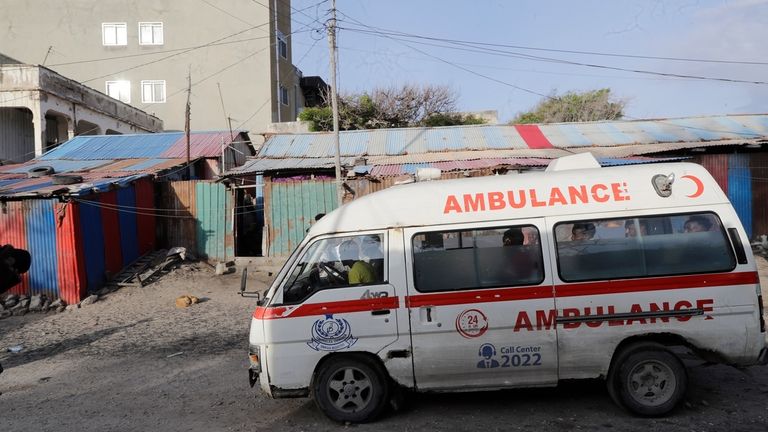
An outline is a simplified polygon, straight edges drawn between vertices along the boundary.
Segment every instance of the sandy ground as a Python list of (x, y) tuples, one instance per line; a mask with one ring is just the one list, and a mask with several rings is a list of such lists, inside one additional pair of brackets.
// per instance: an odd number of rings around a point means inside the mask
[[(345, 428), (376, 431), (445, 430), (455, 431), (534, 430), (666, 431), (768, 431), (768, 367), (755, 367), (740, 371), (730, 367), (695, 365), (690, 369), (691, 382), (686, 404), (664, 419), (638, 419), (613, 406), (600, 381), (568, 382), (555, 389), (544, 389), (438, 395), (411, 395), (404, 410), (386, 414), (380, 421), (368, 425), (342, 426), (327, 420), (309, 399), (272, 400), (248, 386), (246, 349), (249, 320), (256, 301), (238, 296), (239, 275), (213, 276), (212, 270), (168, 275), (155, 284), (142, 288), (124, 288), (78, 311), (28, 315), (0, 320), (0, 361), (6, 369), (0, 376), (0, 426), (1, 431), (231, 431), (266, 430), (321, 431)], [(206, 300), (187, 309), (175, 309), (174, 298), (187, 293)], [(759, 257), (763, 291), (768, 292), (768, 262)], [(5, 351), (16, 344), (24, 347), (18, 355)], [(255, 277), (250, 284), (263, 288), (265, 280)]]

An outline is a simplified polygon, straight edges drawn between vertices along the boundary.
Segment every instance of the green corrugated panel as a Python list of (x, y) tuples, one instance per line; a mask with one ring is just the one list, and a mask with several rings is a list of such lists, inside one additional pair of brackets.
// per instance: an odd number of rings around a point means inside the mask
[(233, 243), (233, 230), (231, 217), (232, 209), (232, 199), (223, 184), (200, 182), (196, 184), (196, 195), (198, 254), (202, 257), (206, 257), (210, 260), (226, 261), (234, 256)]
[(271, 183), (271, 201), (268, 205), (274, 233), (269, 253), (273, 256), (284, 256), (289, 254), (295, 249), (305, 236), (309, 223), (317, 213), (327, 213), (335, 209), (335, 186), (333, 181), (304, 181), (302, 182), (278, 183)]

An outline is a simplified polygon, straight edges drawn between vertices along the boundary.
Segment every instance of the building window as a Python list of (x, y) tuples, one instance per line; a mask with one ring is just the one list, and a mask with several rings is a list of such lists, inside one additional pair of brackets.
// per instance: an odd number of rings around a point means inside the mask
[(127, 27), (126, 23), (102, 23), (102, 41), (104, 46), (123, 46), (127, 45)]
[(111, 97), (119, 100), (126, 103), (130, 103), (130, 81), (124, 80), (118, 81), (106, 81), (106, 94)]
[(289, 93), (287, 88), (283, 86), (280, 86), (280, 102), (284, 105), (289, 105)]
[(140, 45), (163, 45), (163, 22), (139, 22), (139, 41)]
[(165, 80), (141, 80), (142, 96), (142, 103), (165, 103), (166, 99), (166, 84)]
[(287, 40), (285, 36), (280, 32), (278, 32), (277, 39), (278, 39), (277, 44), (277, 45), (278, 52), (281, 58), (287, 59)]

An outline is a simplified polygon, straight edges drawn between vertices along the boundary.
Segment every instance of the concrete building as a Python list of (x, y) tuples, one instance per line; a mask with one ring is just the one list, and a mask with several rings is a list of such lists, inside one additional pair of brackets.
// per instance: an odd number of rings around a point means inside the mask
[(324, 82), (306, 79), (292, 64), (290, 0), (230, 0), (220, 1), (138, 0), (127, 2), (120, 0), (63, 0), (40, 2), (24, 2), (16, 0), (0, 0), (0, 36), (5, 54), (27, 63), (38, 63), (163, 119), (167, 130), (184, 130), (188, 75), (191, 76), (191, 128), (195, 130), (226, 129), (230, 127), (258, 131), (271, 122), (294, 121), (305, 103), (304, 93), (310, 98)]
[(0, 60), (0, 160), (12, 162), (24, 162), (42, 154), (77, 135), (91, 135), (157, 132), (163, 129), (163, 122), (157, 118), (43, 67), (10, 62), (14, 59), (4, 56)]

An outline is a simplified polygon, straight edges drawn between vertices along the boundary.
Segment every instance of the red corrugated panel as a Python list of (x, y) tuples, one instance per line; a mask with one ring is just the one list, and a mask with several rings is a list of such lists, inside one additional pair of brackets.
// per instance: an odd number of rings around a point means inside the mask
[(105, 264), (106, 270), (110, 275), (110, 277), (115, 276), (122, 268), (122, 259), (118, 211), (117, 204), (117, 196), (115, 190), (99, 194), (99, 200), (102, 206), (101, 212), (104, 236), (105, 254)]
[(714, 178), (716, 182), (720, 185), (724, 193), (728, 194), (728, 154), (708, 154), (696, 157), (694, 160), (706, 168)]
[(142, 255), (155, 249), (156, 229), (156, 219), (154, 215), (155, 208), (154, 197), (154, 183), (149, 179), (142, 179), (135, 182), (135, 187), (137, 214), (137, 222), (139, 242), (139, 254)]
[[(22, 202), (8, 202), (3, 205), (4, 207), (0, 212), (0, 243), (4, 245), (9, 244), (16, 248), (23, 249), (27, 249), (26, 231), (24, 221), (24, 215)], [(18, 294), (29, 294), (29, 284), (28, 273), (23, 275), (21, 283), (10, 289), (10, 292)]]
[[(195, 158), (202, 157), (220, 157), (222, 152), (222, 144), (227, 145), (233, 142), (232, 138), (229, 132), (199, 132), (190, 135), (190, 156)], [(186, 138), (182, 135), (174, 144), (159, 156), (163, 158), (179, 158), (186, 157)], [(233, 136), (238, 139), (238, 133)]]
[(85, 296), (87, 288), (84, 257), (81, 237), (76, 234), (80, 221), (77, 204), (70, 203), (55, 205), (56, 219), (56, 233), (57, 261), (59, 289), (59, 296), (68, 304), (76, 304)]
[(530, 149), (550, 149), (555, 148), (543, 134), (537, 125), (514, 125), (515, 128), (526, 143)]

